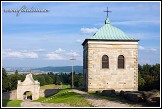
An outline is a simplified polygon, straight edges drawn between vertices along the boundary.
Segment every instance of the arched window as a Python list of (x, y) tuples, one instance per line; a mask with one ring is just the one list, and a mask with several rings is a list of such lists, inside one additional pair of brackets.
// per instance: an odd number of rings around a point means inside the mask
[(109, 68), (109, 57), (107, 55), (103, 55), (102, 58), (102, 68)]
[(124, 69), (124, 56), (123, 55), (119, 55), (118, 58), (118, 68)]

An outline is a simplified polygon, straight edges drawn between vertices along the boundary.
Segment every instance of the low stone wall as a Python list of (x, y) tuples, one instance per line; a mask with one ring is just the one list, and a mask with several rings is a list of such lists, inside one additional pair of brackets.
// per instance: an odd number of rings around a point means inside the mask
[[(40, 97), (47, 97), (54, 94), (58, 93), (60, 90), (61, 89), (42, 89), (44, 90), (40, 90)], [(2, 98), (5, 99), (16, 100), (17, 98), (17, 90), (13, 90), (9, 92), (6, 92), (2, 93)]]
[(40, 97), (47, 97), (54, 94), (58, 93), (60, 90), (61, 89), (42, 89), (44, 90), (40, 90)]
[(2, 93), (2, 98), (4, 99), (8, 99), (13, 100), (17, 99), (17, 90), (13, 90), (11, 91)]

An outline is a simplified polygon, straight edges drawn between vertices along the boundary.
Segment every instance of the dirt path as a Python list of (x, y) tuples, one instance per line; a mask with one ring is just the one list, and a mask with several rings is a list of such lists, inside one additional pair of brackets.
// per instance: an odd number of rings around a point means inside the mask
[(82, 94), (88, 101), (88, 102), (94, 106), (95, 107), (133, 107), (131, 105), (120, 102), (115, 101), (111, 101), (104, 99), (95, 97), (91, 95), (90, 95), (86, 92), (80, 91), (75, 89), (71, 90), (76, 93)]
[(30, 100), (26, 100), (21, 103), (21, 107), (71, 107), (69, 105), (62, 103), (47, 103), (35, 102), (31, 102)]

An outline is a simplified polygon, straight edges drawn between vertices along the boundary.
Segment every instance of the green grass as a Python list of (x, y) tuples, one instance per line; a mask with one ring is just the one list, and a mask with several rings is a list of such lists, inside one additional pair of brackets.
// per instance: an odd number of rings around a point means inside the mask
[(48, 103), (65, 103), (71, 106), (78, 107), (92, 107), (92, 105), (90, 105), (86, 99), (82, 96), (79, 94), (73, 92), (69, 92), (65, 94), (63, 94), (53, 99), (48, 101)]
[(23, 100), (14, 100), (2, 99), (2, 107), (20, 107), (22, 105), (20, 105), (22, 101)]
[(41, 97), (37, 100), (34, 100), (32, 101), (41, 102), (45, 100), (54, 96), (57, 96), (66, 92), (70, 90), (71, 89), (60, 89), (62, 90), (57, 93), (51, 96), (45, 97)]
[(61, 85), (49, 84), (50, 85), (45, 85), (40, 87), (40, 89), (59, 89), (57, 88), (61, 87)]
[(70, 88), (70, 85), (61, 85), (49, 84), (50, 85), (45, 85), (40, 87), (40, 89), (56, 89), (60, 88), (63, 89)]
[[(92, 105), (88, 103), (88, 102), (82, 95), (72, 92), (68, 92), (71, 90), (70, 85), (61, 85), (61, 89), (59, 92), (51, 96), (47, 97), (42, 97), (37, 100), (32, 100), (37, 102), (41, 102), (44, 101), (42, 102), (53, 103), (64, 103), (74, 107), (92, 107)], [(51, 84), (49, 85), (41, 86), (41, 89), (58, 89), (56, 88), (60, 87), (60, 85), (57, 85)], [(53, 99), (49, 100), (47, 99), (51, 98), (54, 97)], [(46, 101), (47, 100), (49, 101)]]
[(100, 98), (106, 99), (112, 101), (119, 101), (123, 100), (123, 101), (125, 100), (115, 96), (103, 96), (102, 94), (90, 93), (90, 95), (93, 95)]
[(49, 103), (64, 103), (74, 107), (92, 107), (92, 105), (88, 103), (88, 102), (84, 97), (79, 94), (72, 92), (67, 92), (71, 90), (72, 89), (62, 89), (61, 91), (52, 96), (46, 98), (44, 97), (40, 98), (37, 100), (34, 101), (41, 102), (48, 99), (52, 97), (55, 97), (52, 99), (45, 102)]
[(70, 85), (62, 85), (62, 89), (72, 88), (71, 87)]

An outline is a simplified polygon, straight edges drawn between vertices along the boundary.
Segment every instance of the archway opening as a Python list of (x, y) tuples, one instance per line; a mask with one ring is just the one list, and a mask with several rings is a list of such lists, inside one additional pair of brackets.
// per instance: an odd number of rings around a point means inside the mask
[(23, 96), (23, 100), (32, 100), (32, 95), (31, 91), (27, 91), (25, 92), (24, 92)]

